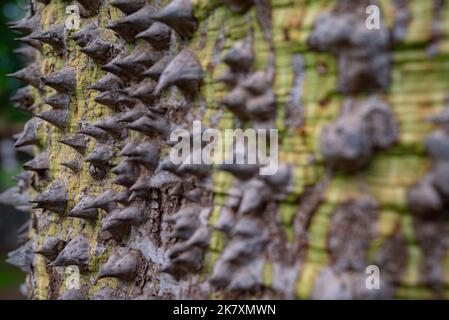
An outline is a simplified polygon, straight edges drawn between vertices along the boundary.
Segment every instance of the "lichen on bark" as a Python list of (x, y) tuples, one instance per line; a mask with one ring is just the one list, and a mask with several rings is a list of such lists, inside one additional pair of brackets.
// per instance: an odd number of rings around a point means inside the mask
[[(64, 26), (68, 1), (52, 0), (47, 3), (33, 2), (29, 18), (11, 26), (25, 34), (24, 44), (34, 46), (35, 59), (25, 71), (14, 75), (30, 85), (16, 96), (17, 106), (33, 113), (16, 145), (20, 148), (32, 146), (35, 157), (19, 180), (18, 187), (7, 192), (9, 203), (29, 211), (29, 199), (33, 203), (27, 237), (21, 248), (11, 254), (10, 261), (27, 272), (27, 290), (31, 299), (292, 298), (447, 298), (447, 217), (424, 217), (409, 206), (417, 199), (427, 213), (429, 195), (422, 201), (410, 192), (417, 183), (425, 184), (433, 162), (439, 163), (442, 177), (446, 171), (444, 155), (436, 160), (427, 156), (423, 141), (433, 128), (426, 118), (443, 112), (449, 85), (448, 73), (447, 3), (439, 1), (340, 0), (156, 1), (78, 1), (81, 11), (81, 30), (67, 30)], [(280, 133), (280, 169), (274, 177), (262, 177), (251, 167), (174, 166), (167, 158), (171, 146), (167, 141), (171, 130), (180, 127), (190, 130), (194, 120), (201, 120), (205, 128), (278, 128)], [(371, 292), (365, 288), (365, 267), (377, 263), (382, 273), (382, 290)], [(365, 27), (366, 5), (381, 6), (381, 30), (370, 30)], [(80, 287), (72, 288), (69, 284), (73, 264), (80, 270)], [(444, 187), (431, 180), (444, 198)]]

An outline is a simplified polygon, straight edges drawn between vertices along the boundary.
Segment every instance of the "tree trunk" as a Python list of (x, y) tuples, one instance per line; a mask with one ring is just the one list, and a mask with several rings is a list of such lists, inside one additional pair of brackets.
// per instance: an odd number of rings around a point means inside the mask
[[(264, 298), (301, 299), (447, 298), (448, 263), (447, 202), (449, 198), (446, 137), (445, 97), (449, 87), (449, 72), (448, 9), (447, 1), (332, 0), (251, 0), (175, 1), (117, 0), (74, 1), (81, 11), (81, 30), (69, 30), (77, 24), (65, 11), (72, 1), (32, 1), (29, 17), (11, 27), (24, 33), (25, 53), (35, 57), (25, 70), (13, 75), (29, 84), (15, 96), (16, 106), (33, 113), (16, 145), (22, 151), (33, 151), (35, 158), (25, 165), (25, 174), (18, 176), (18, 186), (1, 195), (2, 200), (31, 213), (30, 220), (20, 237), (22, 246), (10, 254), (9, 261), (27, 272), (26, 290), (31, 299)], [(240, 128), (279, 129), (279, 169), (274, 176), (263, 176), (252, 166), (175, 165), (169, 160), (171, 132), (177, 127), (193, 131), (193, 121), (200, 120), (203, 128), (233, 129)], [(380, 21), (376, 27), (376, 6), (381, 6)]]

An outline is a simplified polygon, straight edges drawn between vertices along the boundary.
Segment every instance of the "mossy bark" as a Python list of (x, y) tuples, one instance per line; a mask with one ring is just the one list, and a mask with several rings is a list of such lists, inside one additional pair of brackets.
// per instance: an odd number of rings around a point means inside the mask
[[(165, 116), (173, 123), (189, 127), (193, 120), (201, 120), (204, 127), (235, 128), (241, 122), (219, 102), (230, 92), (230, 88), (217, 79), (229, 69), (222, 59), (236, 41), (252, 37), (254, 58), (250, 73), (265, 71), (270, 75), (276, 99), (276, 125), (280, 133), (280, 162), (291, 165), (293, 186), (283, 200), (269, 199), (253, 213), (267, 239), (261, 242), (255, 255), (248, 253), (249, 261), (237, 261), (228, 275), (236, 281), (209, 281), (217, 278), (216, 262), (223, 263), (223, 252), (240, 241), (252, 241), (213, 228), (227, 210), (234, 210), (229, 204), (232, 192), (243, 193), (238, 187), (241, 183), (228, 173), (213, 169), (210, 185), (195, 184), (201, 189), (200, 199), (193, 204), (182, 196), (169, 194), (176, 183), (168, 182), (146, 190), (145, 196), (124, 206), (142, 205), (148, 218), (142, 223), (131, 226), (130, 232), (119, 239), (100, 239), (100, 229), (110, 212), (99, 209), (97, 219), (87, 220), (66, 216), (85, 195), (96, 197), (108, 190), (121, 191), (127, 188), (112, 183), (117, 176), (109, 170), (126, 159), (117, 155), (129, 140), (142, 139), (161, 146), (162, 159), (170, 150), (160, 137), (149, 137), (129, 129), (127, 138), (110, 140), (114, 156), (110, 166), (100, 165), (107, 173), (100, 178), (92, 174), (92, 165), (84, 160), (100, 142), (90, 138), (85, 155), (58, 141), (77, 135), (81, 121), (91, 123), (116, 114), (109, 108), (94, 101), (99, 93), (88, 88), (106, 74), (98, 63), (82, 53), (71, 37), (74, 31), (66, 30), (67, 52), (60, 56), (46, 43), (36, 60), (44, 77), (67, 66), (76, 68), (76, 89), (71, 98), (66, 127), (61, 129), (45, 122), (39, 126), (39, 146), (34, 147), (35, 155), (49, 149), (50, 168), (45, 177), (35, 178), (29, 190), (31, 199), (43, 192), (56, 181), (62, 181), (67, 186), (68, 202), (65, 214), (59, 215), (43, 209), (32, 210), (29, 237), (32, 248), (39, 248), (49, 236), (69, 242), (81, 234), (89, 242), (89, 262), (80, 272), (80, 289), (74, 289), (67, 285), (67, 267), (51, 267), (47, 258), (38, 254), (32, 256), (27, 282), (29, 297), (33, 299), (82, 298), (92, 299), (209, 298), (377, 298), (446, 298), (449, 267), (447, 220), (421, 221), (410, 212), (406, 199), (407, 191), (427, 173), (432, 163), (425, 151), (423, 140), (434, 129), (426, 117), (443, 112), (449, 85), (449, 41), (447, 32), (441, 32), (436, 42), (434, 22), (438, 20), (442, 30), (449, 30), (449, 4), (445, 3), (437, 15), (432, 1), (411, 0), (406, 6), (411, 18), (402, 41), (389, 49), (392, 56), (391, 81), (386, 92), (374, 92), (388, 102), (399, 123), (399, 135), (395, 146), (374, 153), (367, 165), (354, 174), (333, 170), (320, 153), (319, 136), (324, 126), (337, 118), (346, 99), (363, 100), (368, 95), (362, 91), (351, 95), (337, 92), (339, 68), (334, 54), (316, 52), (309, 47), (307, 42), (318, 16), (332, 9), (338, 1), (326, 0), (305, 1), (257, 0), (243, 13), (233, 11), (219, 0), (209, 1), (193, 1), (198, 27), (192, 37), (182, 37), (173, 31), (169, 50), (164, 54), (175, 56), (185, 48), (195, 53), (204, 73), (201, 87), (192, 99), (172, 86), (158, 97), (157, 104), (171, 106)], [(172, 226), (162, 222), (181, 208), (198, 206), (207, 220), (205, 226), (211, 234), (208, 249), (201, 251), (201, 267), (180, 274), (163, 272), (168, 253), (178, 241), (171, 236)], [(81, 27), (97, 21), (104, 41), (120, 45), (127, 53), (144, 44), (144, 40), (127, 43), (105, 26), (125, 15), (106, 1), (102, 1), (97, 15), (81, 19)], [(112, 254), (139, 251), (139, 267), (133, 280), (110, 277), (96, 278)], [(65, 8), (70, 2), (51, 0), (48, 4), (36, 3), (33, 8), (42, 16), (41, 25), (44, 30), (66, 21)], [(372, 264), (380, 266), (382, 289), (371, 291), (365, 288), (365, 267)], [(394, 1), (380, 0), (386, 28), (393, 29), (399, 10)], [(36, 107), (33, 114), (52, 109), (40, 101), (54, 90), (46, 87), (41, 91), (33, 89)], [(77, 173), (59, 164), (77, 158), (83, 166)], [(352, 294), (336, 288), (350, 283)], [(154, 171), (142, 169), (141, 174), (151, 178)], [(423, 232), (419, 225), (427, 226), (436, 232)], [(168, 5), (169, 0), (158, 1), (159, 8)], [(126, 86), (138, 84), (141, 80), (131, 80)], [(354, 247), (349, 248), (340, 242), (353, 243)], [(437, 52), (429, 55), (429, 44)]]

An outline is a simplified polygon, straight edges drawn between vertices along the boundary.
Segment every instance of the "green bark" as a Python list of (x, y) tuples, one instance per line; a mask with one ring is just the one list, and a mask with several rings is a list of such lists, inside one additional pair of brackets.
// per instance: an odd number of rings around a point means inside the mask
[[(280, 132), (280, 161), (291, 169), (281, 186), (266, 196), (267, 184), (261, 187), (264, 198), (254, 209), (242, 214), (241, 204), (232, 205), (233, 197), (257, 199), (259, 189), (251, 183), (263, 183), (256, 177), (250, 182), (240, 180), (214, 167), (209, 183), (189, 174), (154, 185), (128, 204), (117, 203), (119, 210), (137, 206), (145, 219), (132, 225), (129, 231), (115, 239), (103, 239), (100, 229), (115, 211), (99, 209), (95, 219), (74, 218), (66, 216), (84, 197), (97, 197), (109, 189), (118, 192), (128, 189), (113, 183), (117, 176), (110, 170), (129, 158), (117, 155), (128, 142), (137, 140), (160, 146), (162, 162), (170, 150), (163, 137), (125, 129), (122, 136), (109, 137), (105, 144), (111, 146), (114, 155), (109, 166), (102, 162), (97, 167), (106, 171), (104, 178), (92, 173), (92, 165), (84, 160), (103, 142), (90, 137), (85, 155), (59, 141), (78, 134), (81, 122), (91, 123), (118, 113), (94, 100), (100, 93), (88, 88), (106, 74), (100, 64), (82, 52), (71, 37), (74, 32), (66, 30), (67, 52), (61, 56), (50, 46), (44, 43), (42, 53), (37, 54), (36, 63), (44, 77), (67, 66), (76, 69), (76, 88), (72, 94), (65, 128), (60, 129), (46, 122), (41, 122), (38, 129), (39, 143), (34, 149), (35, 155), (49, 150), (49, 168), (44, 176), (34, 172), (28, 191), (31, 200), (58, 181), (67, 187), (68, 201), (64, 213), (59, 215), (44, 209), (31, 210), (28, 244), (37, 251), (50, 236), (69, 242), (81, 236), (89, 243), (88, 265), (81, 264), (81, 290), (68, 290), (66, 267), (49, 266), (49, 258), (39, 254), (30, 255), (26, 263), (28, 292), (31, 299), (84, 298), (91, 299), (180, 298), (361, 298), (446, 298), (448, 273), (447, 219), (424, 219), (412, 213), (407, 203), (407, 192), (431, 170), (433, 161), (426, 152), (423, 141), (438, 126), (428, 122), (427, 117), (443, 112), (449, 85), (449, 42), (445, 31), (438, 36), (431, 22), (440, 21), (441, 30), (449, 30), (448, 3), (439, 10), (434, 10), (432, 1), (409, 1), (405, 8), (395, 8), (394, 1), (379, 0), (385, 22), (382, 28), (392, 30), (399, 13), (409, 12), (411, 17), (406, 29), (405, 37), (380, 54), (392, 54), (391, 79), (386, 90), (339, 92), (339, 76), (349, 72), (337, 66), (338, 56), (332, 46), (323, 52), (313, 51), (308, 42), (318, 16), (333, 9), (339, 1), (323, 0), (310, 1), (256, 0), (245, 13), (235, 12), (220, 1), (193, 1), (198, 26), (192, 36), (179, 36), (187, 27), (172, 30), (170, 46), (162, 55), (174, 57), (187, 48), (200, 62), (204, 76), (198, 90), (186, 91), (172, 85), (164, 89), (147, 108), (168, 107), (163, 116), (171, 123), (189, 128), (194, 120), (201, 120), (203, 126), (224, 130), (240, 126), (236, 116), (220, 103), (234, 88), (216, 80), (231, 69), (222, 59), (238, 40), (251, 41), (254, 58), (249, 70), (239, 70), (244, 78), (264, 70), (268, 75), (270, 87), (253, 99), (273, 90), (276, 100), (276, 116), (271, 118)], [(320, 153), (320, 134), (325, 126), (338, 118), (345, 101), (350, 97), (360, 104), (373, 95), (386, 102), (398, 121), (399, 133), (395, 145), (374, 151), (362, 169), (350, 173), (335, 169)], [(162, 222), (183, 208), (193, 209), (194, 232), (201, 228), (211, 233), (210, 240), (188, 247), (177, 261), (167, 255), (187, 240), (172, 236), (173, 225)], [(143, 39), (129, 44), (105, 26), (125, 15), (106, 1), (102, 1), (97, 15), (81, 19), (81, 28), (98, 21), (103, 41), (116, 45), (127, 54), (142, 47), (145, 52), (152, 51)], [(38, 2), (34, 8), (41, 16), (42, 31), (65, 22), (67, 1), (53, 0), (46, 4)], [(123, 257), (131, 254), (137, 264), (132, 277), (110, 276), (97, 279), (105, 265), (114, 265), (111, 256)], [(382, 290), (367, 290), (365, 268), (372, 264), (378, 265), (381, 273)], [(227, 215), (234, 226), (257, 226), (255, 234), (243, 236), (217, 229)], [(33, 89), (34, 115), (52, 108), (41, 101), (55, 90), (43, 85), (42, 90)], [(82, 165), (78, 173), (59, 164), (76, 158)], [(181, 195), (192, 190), (191, 182), (199, 189), (200, 197), (193, 202)], [(153, 169), (140, 166), (139, 177), (157, 177)], [(125, 87), (133, 87), (149, 79), (125, 80)], [(184, 188), (180, 195), (168, 193), (181, 182)], [(259, 118), (244, 122), (245, 127), (260, 124)], [(207, 218), (205, 226), (196, 220), (201, 214)], [(352, 288), (350, 293), (340, 287), (343, 282)], [(224, 255), (237, 255), (231, 264)], [(437, 51), (432, 57), (429, 53), (430, 44)], [(161, 9), (171, 1), (160, 1)], [(188, 259), (199, 259), (200, 266), (192, 262)], [(364, 9), (359, 3), (353, 10)], [(361, 47), (372, 48), (369, 42)]]

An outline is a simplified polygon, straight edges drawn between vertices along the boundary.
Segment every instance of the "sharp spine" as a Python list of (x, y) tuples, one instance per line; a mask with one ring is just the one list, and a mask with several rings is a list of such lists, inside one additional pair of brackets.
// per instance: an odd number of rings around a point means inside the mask
[(40, 41), (36, 40), (33, 37), (37, 34), (32, 34), (22, 37), (13, 39), (20, 42), (37, 50), (41, 52), (43, 51), (42, 44)]
[(11, 74), (8, 74), (8, 76), (13, 77), (19, 80), (23, 81), (32, 86), (38, 89), (40, 89), (41, 85), (41, 74), (40, 65), (36, 63), (35, 63), (23, 69)]
[(112, 146), (107, 144), (103, 144), (97, 143), (97, 144), (92, 152), (86, 157), (85, 162), (87, 162), (99, 164), (110, 164), (114, 156), (114, 154)]
[(146, 30), (136, 35), (136, 39), (143, 39), (149, 43), (150, 43), (152, 47), (156, 50), (165, 50), (169, 48), (171, 35), (171, 30), (168, 26), (163, 23), (155, 22)]
[(107, 190), (91, 201), (91, 203), (86, 207), (89, 208), (103, 209), (105, 210), (111, 207), (111, 204), (114, 203), (118, 202), (123, 203), (128, 203), (129, 193), (127, 190), (120, 192), (119, 193), (112, 190)]
[(72, 67), (64, 67), (64, 68), (46, 77), (42, 77), (41, 80), (44, 85), (49, 86), (53, 88), (59, 92), (70, 94), (74, 92), (77, 84), (76, 81), (76, 69)]
[(96, 15), (99, 11), (100, 5), (101, 5), (101, 1), (99, 0), (78, 0), (78, 2), (82, 7), (85, 10), (81, 10), (85, 12), (84, 15), (88, 16), (89, 17)]
[(158, 12), (152, 16), (153, 19), (161, 22), (166, 24), (175, 30), (180, 35), (187, 38), (191, 37), (198, 27), (198, 21), (194, 15), (194, 8), (192, 0), (173, 0), (172, 2)]
[(67, 187), (65, 183), (57, 179), (49, 188), (30, 202), (37, 205), (32, 209), (39, 209), (39, 208), (53, 212), (60, 215), (64, 214), (66, 210), (68, 202), (68, 192)]
[(89, 89), (90, 89), (102, 92), (109, 91), (115, 91), (123, 89), (124, 85), (121, 79), (118, 77), (112, 74), (108, 74), (102, 78), (95, 83), (90, 86)]
[(142, 165), (146, 168), (150, 170), (154, 170), (157, 166), (159, 161), (160, 155), (160, 148), (153, 143), (148, 142), (144, 142), (133, 149), (126, 152), (121, 152), (120, 155), (127, 156), (127, 161), (135, 162)]
[(137, 166), (135, 165), (131, 162), (127, 161), (124, 161), (112, 169), (112, 172), (117, 175), (117, 176), (113, 183), (116, 184), (124, 186), (128, 188), (132, 186), (136, 181), (137, 180), (140, 173)]
[(135, 250), (131, 250), (123, 255), (112, 254), (108, 260), (101, 268), (98, 277), (98, 279), (109, 277), (117, 278), (123, 281), (130, 281), (136, 278), (139, 268), (141, 259), (141, 255)]
[(139, 100), (144, 103), (149, 105), (153, 104), (156, 98), (154, 91), (156, 85), (155, 83), (151, 81), (152, 82), (146, 82), (141, 84), (141, 85), (131, 92), (130, 96)]
[(156, 13), (157, 9), (154, 5), (148, 5), (129, 15), (124, 17), (119, 20), (122, 23), (130, 26), (139, 33), (149, 28), (154, 21), (153, 16)]
[(82, 167), (81, 161), (77, 159), (77, 157), (73, 158), (75, 159), (69, 160), (61, 163), (59, 164), (70, 169), (72, 172), (77, 173), (81, 171)]
[(91, 220), (96, 219), (98, 216), (98, 210), (93, 208), (89, 208), (90, 205), (94, 199), (92, 196), (84, 195), (82, 195), (79, 201), (75, 206), (69, 213), (70, 218), (71, 217), (84, 219)]
[(171, 131), (171, 125), (166, 119), (161, 116), (149, 114), (127, 125), (128, 128), (137, 131), (141, 132), (146, 135), (151, 136), (157, 134), (164, 136), (164, 137), (169, 135)]
[(143, 71), (142, 76), (151, 78), (152, 79), (156, 81), (158, 81), (161, 75), (167, 67), (168, 65), (171, 61), (171, 57), (167, 55), (162, 58), (152, 66), (144, 72)]
[(110, 134), (110, 135), (114, 137), (119, 137), (121, 140), (126, 133), (122, 124), (118, 123), (118, 116), (110, 116), (112, 117), (102, 118), (98, 120), (98, 121), (94, 123), (94, 126), (103, 130)]
[(74, 136), (60, 140), (59, 141), (59, 142), (68, 146), (74, 149), (81, 154), (85, 154), (85, 153), (87, 149), (88, 139), (85, 137), (81, 135), (78, 134)]
[(48, 151), (44, 151), (38, 155), (33, 159), (27, 162), (23, 165), (23, 168), (28, 171), (33, 171), (37, 173), (42, 176), (45, 176), (47, 171), (50, 169), (50, 161), (49, 156), (50, 156)]
[(43, 243), (42, 244), (39, 249), (34, 250), (34, 253), (44, 256), (46, 258), (51, 261), (54, 260), (63, 249), (66, 243), (65, 241), (56, 237), (46, 236)]
[(70, 95), (66, 93), (62, 92), (57, 92), (56, 94), (46, 97), (43, 98), (43, 101), (54, 108), (57, 109), (65, 110), (69, 108), (70, 104)]
[(32, 15), (34, 16), (24, 18), (21, 20), (13, 22), (8, 23), (9, 28), (16, 31), (26, 34), (30, 34), (41, 28), (41, 16), (38, 14)]
[(32, 267), (34, 259), (34, 255), (32, 251), (32, 241), (30, 240), (21, 246), (17, 249), (8, 253), (8, 257), (6, 260), (6, 262), (19, 268), (24, 272), (28, 273), (32, 272)]
[(65, 30), (64, 25), (57, 25), (43, 32), (34, 35), (33, 38), (34, 39), (50, 45), (55, 50), (61, 54), (65, 52), (66, 48), (64, 30)]
[(93, 22), (76, 32), (72, 34), (71, 38), (73, 39), (78, 46), (83, 47), (87, 46), (94, 39), (100, 36), (100, 28), (99, 28), (97, 23)]
[(15, 107), (23, 111), (28, 112), (32, 112), (34, 108), (34, 104), (35, 100), (33, 95), (32, 92), (32, 87), (28, 85), (22, 88), (18, 89), (15, 95), (11, 97), (11, 101), (13, 102)]
[(194, 92), (197, 90), (204, 76), (202, 68), (195, 54), (191, 51), (187, 49), (183, 49), (167, 66), (161, 75), (155, 90), (155, 94), (160, 94), (160, 92), (171, 85), (175, 85), (183, 89), (190, 90)]
[(65, 248), (62, 250), (56, 258), (49, 266), (66, 266), (75, 265), (85, 270), (89, 262), (90, 252), (90, 247), (88, 239), (81, 235), (78, 236), (66, 244)]
[(21, 190), (23, 189), (17, 186), (16, 186), (11, 188), (10, 188), (0, 194), (0, 203), (7, 206), (11, 206), (15, 208), (20, 211), (29, 211), (30, 208), (29, 203), (29, 193), (25, 190)]
[(133, 13), (139, 10), (144, 7), (147, 3), (147, 1), (145, 0), (113, 0), (109, 3), (113, 6), (116, 7), (124, 13), (128, 15)]
[(44, 120), (62, 130), (67, 126), (67, 111), (63, 110), (50, 110), (52, 111), (47, 111), (42, 112), (40, 113), (35, 116)]
[(81, 124), (80, 122), (80, 127), (77, 132), (77, 134), (83, 134), (92, 137), (98, 141), (103, 142), (109, 140), (109, 134), (105, 131), (101, 129), (96, 127), (92, 124), (86, 122), (82, 122)]
[(103, 65), (111, 61), (119, 53), (119, 49), (113, 44), (109, 43), (105, 41), (99, 37), (95, 37), (89, 44), (79, 50), (97, 62)]
[(106, 106), (112, 109), (112, 110), (116, 112), (120, 110), (120, 107), (118, 103), (119, 98), (121, 95), (121, 93), (117, 91), (103, 91), (96, 97), (95, 98), (95, 102)]
[(16, 149), (17, 148), (25, 146), (34, 145), (39, 145), (39, 139), (37, 131), (40, 124), (41, 124), (41, 120), (38, 118), (33, 118), (27, 122), (24, 127), (24, 129), (22, 133), (17, 140), (15, 144)]

